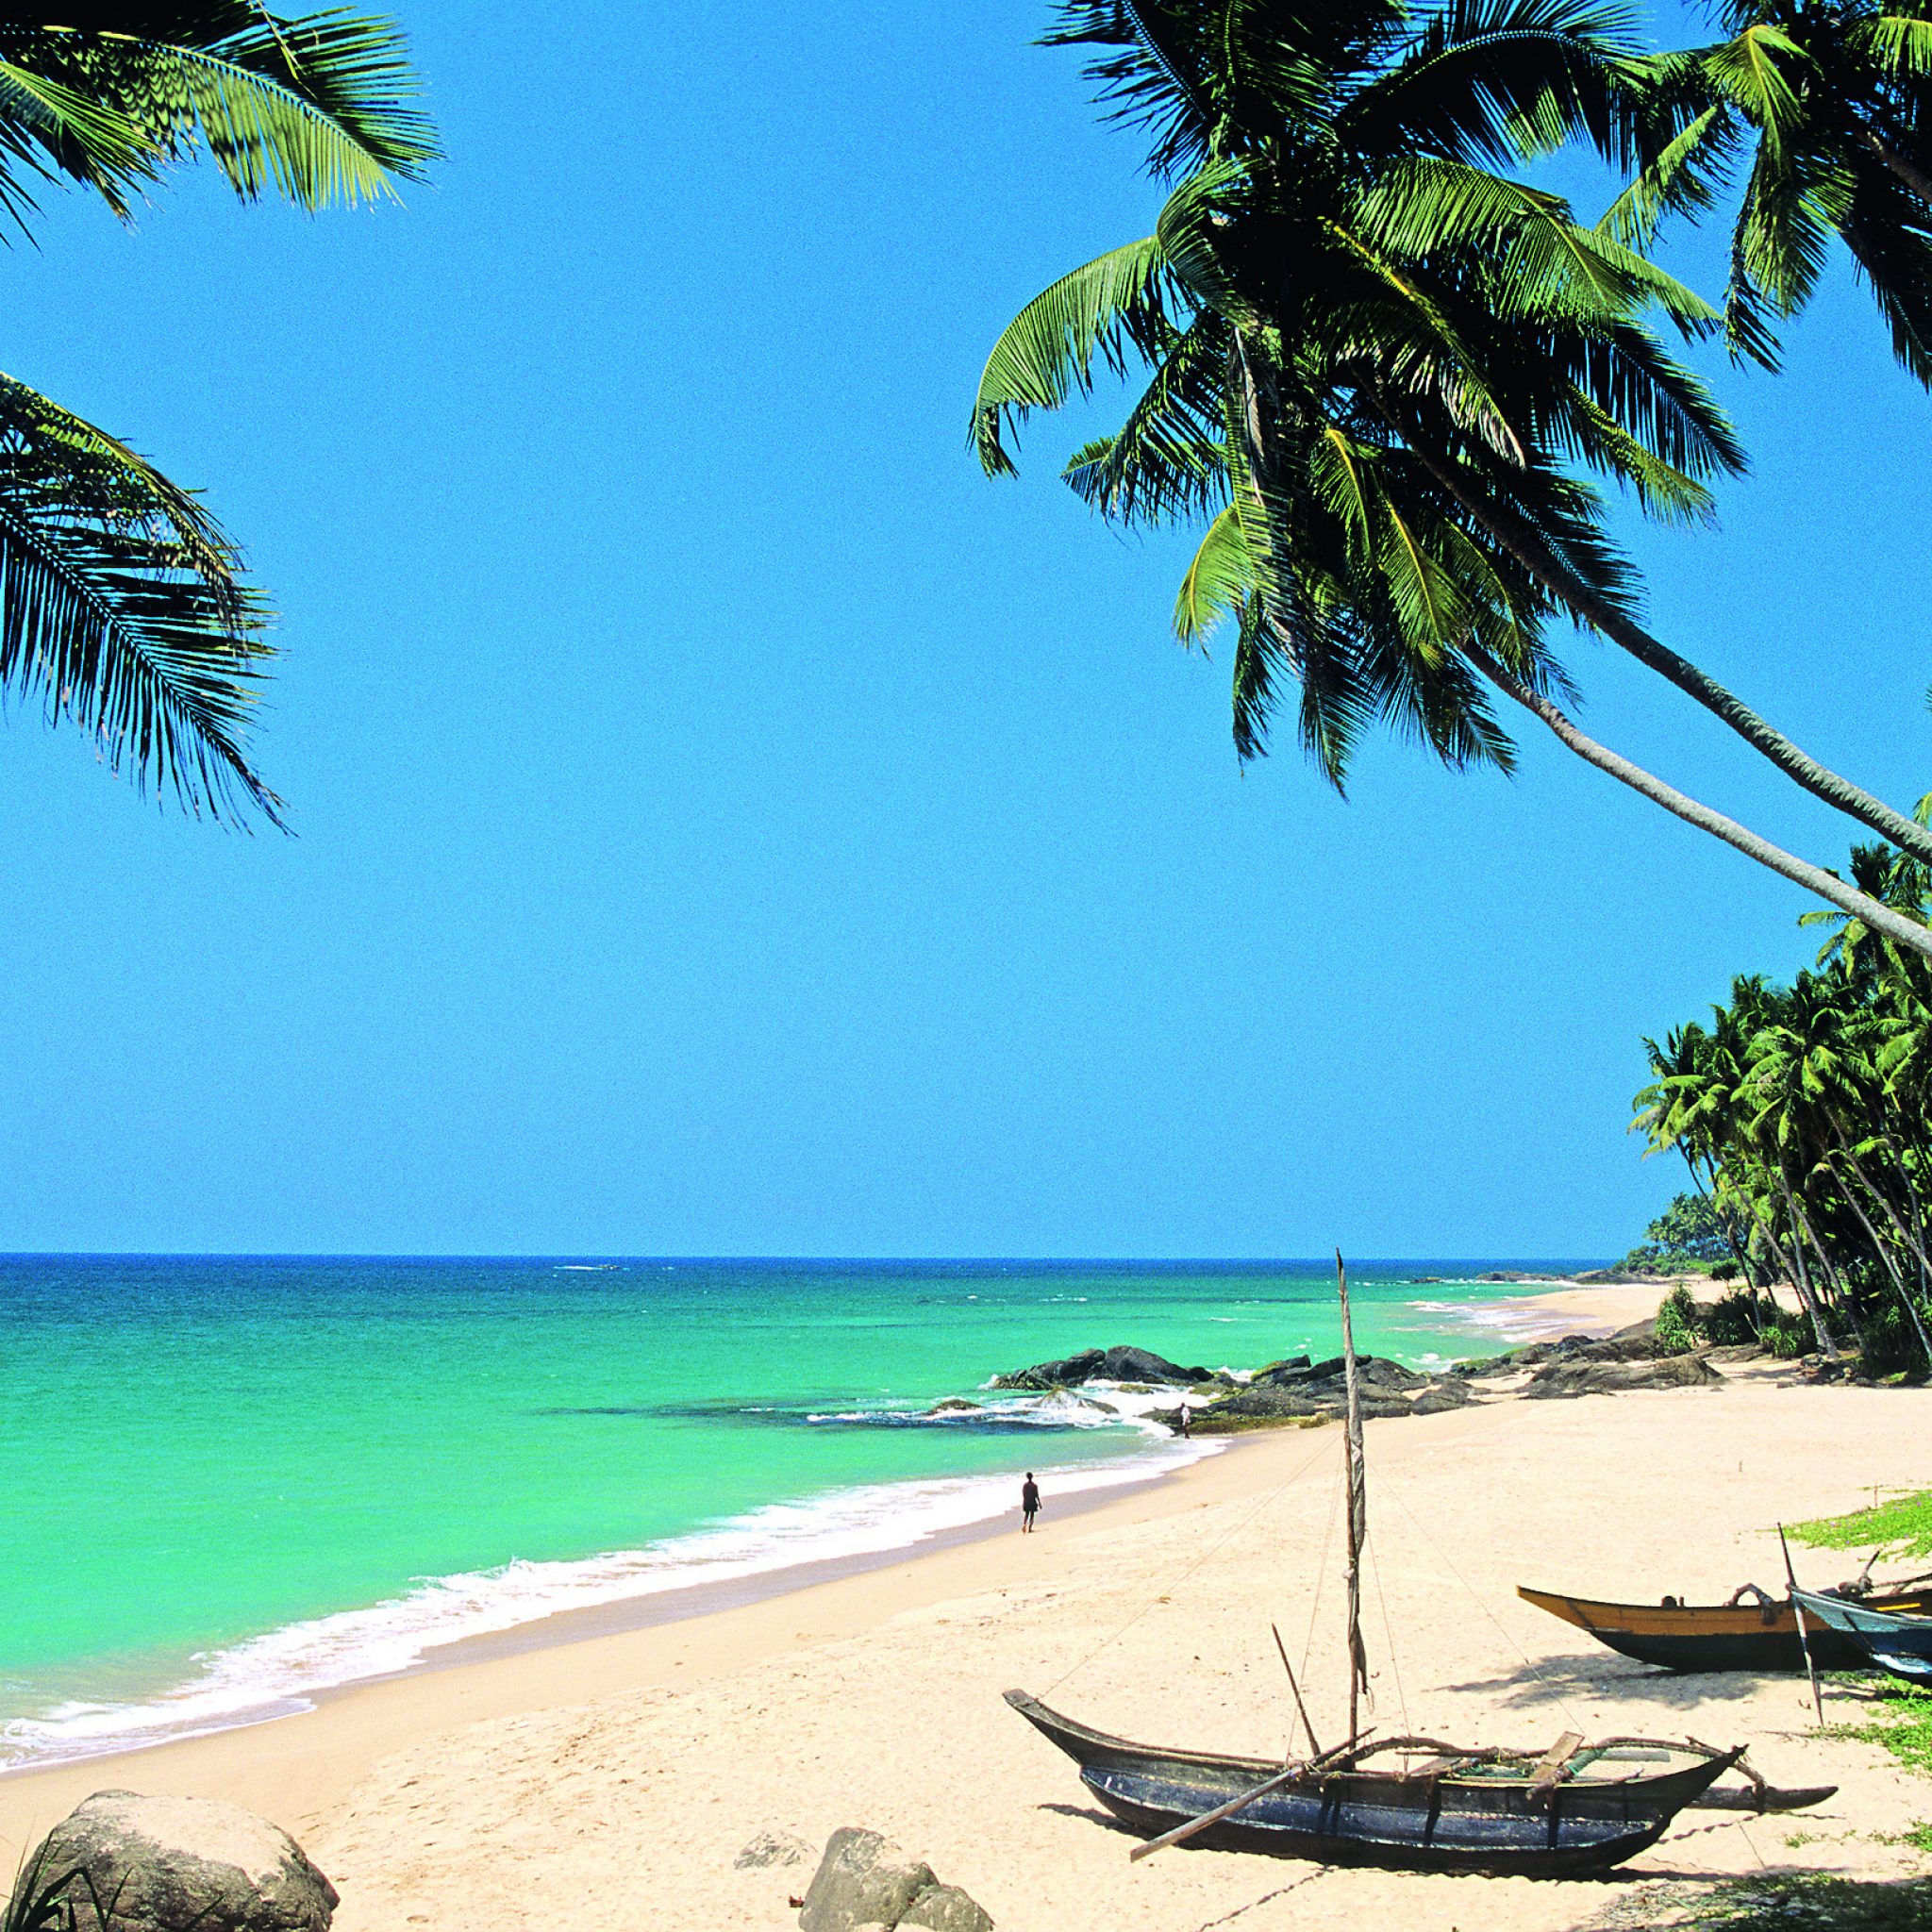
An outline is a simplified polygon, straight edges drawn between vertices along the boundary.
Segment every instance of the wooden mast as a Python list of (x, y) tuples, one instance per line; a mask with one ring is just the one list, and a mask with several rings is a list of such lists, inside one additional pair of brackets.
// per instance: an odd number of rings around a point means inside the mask
[(1344, 1262), (1339, 1248), (1336, 1253), (1346, 1390), (1347, 1574), (1346, 1582), (1350, 1681), (1348, 1736), (1352, 1741), (1358, 1734), (1358, 1701), (1368, 1687), (1368, 1672), (1360, 1622), (1360, 1573), (1362, 1553), (1367, 1535), (1365, 1474), (1357, 1374)]

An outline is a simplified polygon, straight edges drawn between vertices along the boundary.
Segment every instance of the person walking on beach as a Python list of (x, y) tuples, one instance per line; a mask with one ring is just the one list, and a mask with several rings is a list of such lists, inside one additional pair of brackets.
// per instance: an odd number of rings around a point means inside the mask
[(1191, 1409), (1184, 1399), (1180, 1407), (1179, 1423), (1179, 1435), (1184, 1439), (1191, 1437)]
[(1027, 1472), (1022, 1488), (1023, 1533), (1031, 1533), (1035, 1525), (1035, 1519), (1040, 1507), (1041, 1494), (1032, 1472)]

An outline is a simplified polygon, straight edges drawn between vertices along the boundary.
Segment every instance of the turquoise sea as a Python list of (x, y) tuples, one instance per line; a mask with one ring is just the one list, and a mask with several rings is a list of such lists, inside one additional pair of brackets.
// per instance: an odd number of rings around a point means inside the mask
[[(1331, 1267), (1316, 1263), (924, 1262), (0, 1257), (0, 1764), (75, 1756), (295, 1710), (329, 1687), (410, 1667), (433, 1645), (585, 1606), (908, 1543), (1008, 1510), (1021, 1470), (1038, 1469), (1048, 1497), (1150, 1474), (1213, 1446), (1177, 1443), (1156, 1426), (1071, 1397), (1001, 1397), (982, 1390), (991, 1374), (1088, 1346), (1134, 1341), (1184, 1362), (1247, 1369), (1285, 1355), (1339, 1349)], [(1488, 1269), (1586, 1264), (1459, 1261), (1353, 1264), (1358, 1346), (1415, 1364), (1485, 1351), (1484, 1336), (1457, 1308), (1516, 1292), (1468, 1279)], [(927, 1415), (941, 1397), (981, 1402), (978, 1412)]]

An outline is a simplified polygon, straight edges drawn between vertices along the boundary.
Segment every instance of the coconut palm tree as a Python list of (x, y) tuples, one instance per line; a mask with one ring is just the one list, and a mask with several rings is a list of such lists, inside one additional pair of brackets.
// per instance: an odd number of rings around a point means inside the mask
[(1920, 0), (1725, 0), (1719, 12), (1727, 38), (1713, 45), (1654, 57), (1644, 67), (1657, 91), (1650, 156), (1618, 209), (1625, 240), (1648, 232), (1674, 208), (1705, 208), (1743, 167), (1735, 217), (1726, 323), (1734, 346), (1765, 361), (1774, 360), (1774, 321), (1796, 315), (1808, 302), (1836, 242), (1844, 245), (1890, 328), (1897, 359), (1923, 382), (1932, 387), (1932, 17)]
[[(202, 504), (123, 442), (10, 376), (0, 376), (0, 690), (34, 696), (92, 735), (109, 763), (217, 818), (242, 818), (250, 808), (279, 825), (280, 803), (250, 763), (244, 730), (270, 648), (263, 598), (244, 578), (239, 550)], [(205, 151), (243, 201), (273, 191), (308, 210), (388, 196), (397, 179), (417, 179), (437, 151), (394, 26), (343, 10), (284, 18), (251, 0), (197, 0), (193, 6), (91, 3), (56, 12), (0, 12), (0, 219), (28, 231), (43, 187), (67, 180), (96, 193), (121, 218), (165, 168)]]
[(1269, 0), (1208, 10), (1190, 0), (1067, 0), (1059, 39), (1114, 48), (1092, 71), (1153, 131), (1156, 170), (1184, 170), (1151, 234), (1074, 271), (1024, 308), (993, 347), (974, 403), (974, 443), (989, 474), (1010, 474), (1019, 424), (1091, 385), (1096, 365), (1153, 370), (1121, 429), (1075, 455), (1067, 479), (1106, 515), (1127, 524), (1203, 519), (1208, 528), (1181, 588), (1175, 625), (1186, 642), (1233, 621), (1236, 746), (1257, 756), (1283, 680), (1299, 682), (1302, 739), (1336, 784), (1361, 732), (1379, 719), (1416, 734), (1450, 764), (1507, 763), (1510, 744), (1484, 696), (1485, 684), (1539, 718), (1574, 752), (1658, 804), (1932, 959), (1932, 933), (1679, 791), (1585, 735), (1557, 702), (1570, 687), (1543, 636), (1550, 616), (1579, 617), (1627, 642), (1633, 585), (1578, 464), (1625, 484), (1652, 514), (1687, 519), (1708, 514), (1707, 477), (1742, 464), (1733, 434), (1700, 384), (1668, 356), (1645, 318), (1656, 312), (1687, 336), (1718, 326), (1718, 313), (1606, 230), (1582, 227), (1562, 201), (1494, 170), (1581, 135), (1619, 156), (1654, 110), (1611, 15), (1583, 0), (1468, 0), (1419, 19), (1390, 4), (1284, 12)]

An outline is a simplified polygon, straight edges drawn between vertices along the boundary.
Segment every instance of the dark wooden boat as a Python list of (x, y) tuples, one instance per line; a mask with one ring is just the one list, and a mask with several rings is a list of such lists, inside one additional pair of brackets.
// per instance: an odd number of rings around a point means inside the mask
[[(1537, 1755), (1465, 1749), (1428, 1739), (1403, 1738), (1341, 1754), (1247, 1803), (1192, 1838), (1197, 1844), (1346, 1863), (1534, 1876), (1574, 1875), (1609, 1869), (1656, 1843), (1678, 1811), (1696, 1801), (1744, 1755), (1689, 1744), (1618, 1738), (1577, 1749), (1551, 1772)], [(1138, 1833), (1162, 1834), (1280, 1775), (1280, 1762), (1135, 1744), (1067, 1719), (1021, 1690), (1008, 1690), (1006, 1701), (1079, 1765), (1082, 1782), (1111, 1812)]]
[(1857, 1649), (1861, 1668), (1876, 1668), (1913, 1684), (1932, 1684), (1932, 1612), (1902, 1609), (1882, 1600), (1855, 1599), (1794, 1590), (1793, 1596), (1807, 1619), (1807, 1639), (1816, 1650), (1820, 1637), (1844, 1641)]
[[(1007, 1702), (1078, 1765), (1083, 1784), (1123, 1823), (1150, 1840), (1132, 1852), (1134, 1858), (1183, 1841), (1342, 1863), (1527, 1875), (1566, 1875), (1607, 1870), (1653, 1845), (1681, 1808), (1709, 1795), (1715, 1781), (1743, 1758), (1743, 1750), (1615, 1737), (1592, 1745), (1568, 1731), (1542, 1755), (1454, 1745), (1413, 1736), (1369, 1743), (1358, 1723), (1360, 1694), (1369, 1682), (1358, 1600), (1367, 1508), (1360, 1411), (1345, 1270), (1338, 1254), (1337, 1268), (1346, 1382), (1347, 1647), (1350, 1665), (1347, 1742), (1325, 1753), (1318, 1746), (1285, 1647), (1280, 1653), (1311, 1756), (1291, 1763), (1137, 1744), (1066, 1718), (1020, 1690), (1006, 1692)], [(1771, 1795), (1748, 1771), (1766, 1808), (1819, 1802), (1830, 1789)]]
[[(1802, 1673), (1807, 1666), (1791, 1601), (1761, 1596), (1758, 1602), (1724, 1605), (1635, 1605), (1582, 1599), (1519, 1586), (1518, 1596), (1590, 1633), (1607, 1646), (1633, 1658), (1681, 1673), (1722, 1672)], [(1820, 1671), (1866, 1671), (1873, 1665), (1859, 1641), (1813, 1617), (1807, 1630), (1813, 1667)], [(1932, 1591), (1877, 1594), (1858, 1601), (1879, 1610), (1932, 1613)]]

